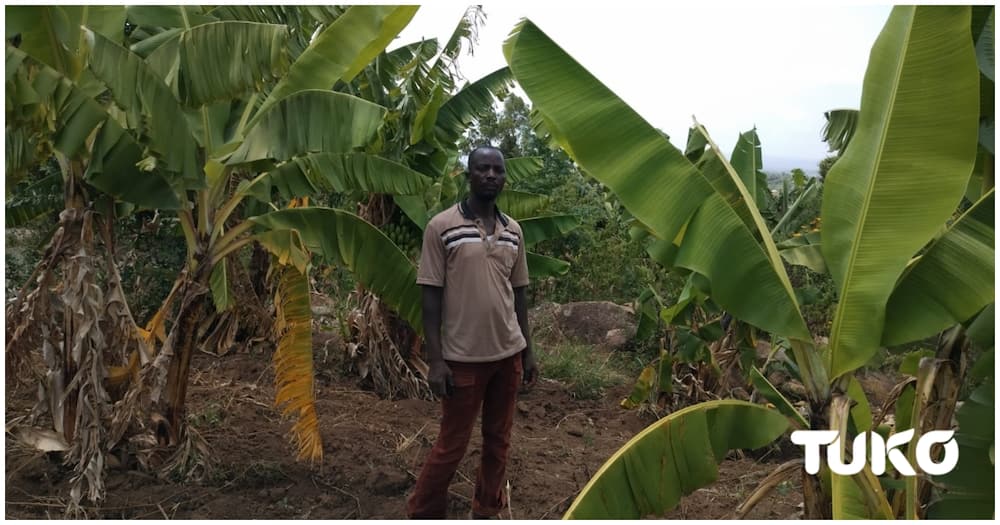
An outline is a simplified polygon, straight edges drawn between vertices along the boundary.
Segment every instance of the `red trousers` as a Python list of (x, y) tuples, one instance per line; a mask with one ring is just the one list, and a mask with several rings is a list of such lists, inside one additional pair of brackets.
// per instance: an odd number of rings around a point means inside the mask
[(443, 519), (447, 517), (448, 487), (466, 451), (481, 406), (483, 447), (472, 507), (473, 513), (483, 516), (495, 516), (505, 507), (504, 484), (516, 398), (522, 377), (521, 354), (516, 354), (500, 361), (483, 363), (446, 362), (453, 373), (454, 388), (451, 397), (442, 400), (442, 418), (439, 435), (423, 466), (414, 490), (407, 501), (407, 513), (410, 518)]

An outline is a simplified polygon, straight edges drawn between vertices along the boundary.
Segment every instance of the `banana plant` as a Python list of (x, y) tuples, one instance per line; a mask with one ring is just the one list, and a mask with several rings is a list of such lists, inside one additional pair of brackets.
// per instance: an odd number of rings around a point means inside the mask
[[(976, 160), (979, 137), (979, 69), (970, 32), (970, 7), (895, 7), (871, 52), (855, 133), (845, 153), (828, 175), (823, 193), (821, 243), (822, 256), (840, 291), (829, 347), (819, 347), (808, 333), (777, 248), (743, 179), (703, 132), (709, 155), (695, 164), (527, 19), (517, 25), (503, 48), (510, 68), (532, 103), (546, 131), (584, 170), (614, 191), (625, 207), (661, 241), (669, 244), (665, 254), (672, 265), (703, 275), (709, 282), (711, 298), (735, 317), (788, 342), (809, 397), (808, 414), (793, 419), (794, 407), (731, 406), (740, 419), (760, 414), (812, 428), (838, 430), (843, 439), (872, 427), (871, 413), (862, 410), (852, 372), (870, 361), (886, 336), (912, 341), (893, 325), (917, 322), (894, 314), (893, 294), (917, 285), (930, 272), (938, 284), (921, 300), (932, 301), (948, 294), (947, 306), (930, 313), (938, 327), (964, 321), (993, 301), (993, 283), (983, 283), (980, 276), (993, 274), (993, 231), (982, 227), (984, 209), (992, 209), (992, 193), (949, 230), (945, 230), (960, 204)], [(715, 480), (714, 468), (735, 434), (761, 428), (759, 416), (745, 426), (709, 425), (699, 439), (678, 439), (673, 432), (651, 428), (632, 439), (598, 472), (573, 504), (565, 517), (632, 518), (662, 514), (677, 504), (677, 498)], [(806, 518), (921, 516), (920, 505), (895, 508), (870, 468), (851, 477), (825, 471), (813, 477), (794, 465), (781, 467), (782, 477), (802, 471)], [(949, 239), (967, 238), (972, 230), (972, 270), (961, 270), (948, 258), (959, 250)], [(945, 398), (961, 372), (926, 379), (927, 390)], [(702, 402), (653, 425), (682, 428), (681, 419), (716, 408)], [(941, 346), (938, 364), (963, 353), (960, 331)], [(896, 492), (912, 503), (926, 493), (926, 484), (908, 482)], [(696, 472), (673, 466), (689, 453), (700, 458)], [(776, 423), (774, 431), (748, 447), (759, 446), (779, 437), (785, 425)], [(981, 293), (963, 295), (958, 283), (977, 283)], [(923, 405), (917, 395), (911, 413)], [(706, 441), (712, 444), (711, 455), (704, 455)], [(925, 271), (915, 265), (927, 256)], [(948, 411), (932, 414), (939, 421)]]
[[(29, 123), (54, 121), (57, 132), (45, 137), (64, 162), (68, 188), (76, 188), (73, 204), (87, 218), (87, 188), (139, 207), (174, 211), (180, 220), (188, 246), (188, 261), (161, 310), (139, 330), (124, 308), (122, 329), (131, 345), (121, 344), (120, 366), (89, 373), (105, 365), (100, 358), (59, 368), (52, 398), (78, 373), (150, 390), (157, 433), (170, 446), (184, 438), (184, 406), (189, 366), (203, 316), (233, 307), (226, 259), (255, 240), (282, 257), (296, 243), (301, 231), (255, 231), (250, 197), (264, 195), (269, 202), (274, 190), (288, 199), (315, 193), (317, 186), (392, 193), (421, 192), (428, 179), (400, 164), (362, 151), (382, 127), (385, 108), (329, 89), (335, 83), (355, 75), (383, 49), (415, 13), (417, 7), (365, 6), (349, 8), (330, 21), (292, 62), (287, 47), (289, 29), (286, 25), (235, 20), (237, 9), (221, 20), (197, 8), (163, 8), (143, 6), (128, 11), (136, 26), (158, 29), (126, 49), (124, 11), (114, 11), (119, 29), (107, 36), (99, 31), (106, 15), (55, 7), (24, 8), (8, 21), (8, 31), (22, 34), (22, 49), (7, 45), (7, 86), (15, 108)], [(322, 454), (313, 404), (311, 359), (300, 359), (309, 331), (302, 329), (302, 304), (308, 305), (308, 293), (303, 293), (304, 259), (285, 260), (298, 271), (279, 282), (278, 405), (301, 418), (292, 431), (301, 456), (319, 460)], [(305, 233), (327, 231), (326, 239), (347, 255), (365, 240), (366, 222), (350, 213), (339, 216), (340, 228), (314, 222), (303, 227)], [(78, 14), (69, 27), (85, 26), (68, 41), (38, 37), (36, 25), (11, 25), (36, 19), (62, 19)], [(359, 274), (359, 281), (376, 289), (392, 269), (374, 275), (368, 268)], [(93, 498), (99, 497), (101, 472), (87, 472)], [(386, 303), (402, 309), (407, 300), (386, 287)], [(19, 325), (13, 341), (29, 341), (31, 323)], [(71, 402), (56, 423), (76, 421)], [(168, 333), (166, 328), (174, 304), (180, 302)], [(67, 423), (66, 440), (73, 442), (73, 426)], [(49, 36), (64, 37), (57, 29), (49, 29)], [(102, 463), (87, 460), (84, 468)]]

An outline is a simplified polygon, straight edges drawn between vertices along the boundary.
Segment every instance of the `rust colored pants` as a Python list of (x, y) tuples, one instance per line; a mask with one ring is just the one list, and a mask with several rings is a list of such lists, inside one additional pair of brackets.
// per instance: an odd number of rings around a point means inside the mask
[(481, 406), (483, 447), (472, 507), (474, 514), (485, 516), (496, 516), (506, 505), (504, 490), (505, 473), (517, 393), (522, 377), (521, 353), (499, 361), (483, 363), (446, 362), (453, 373), (454, 388), (451, 397), (442, 400), (442, 418), (439, 435), (424, 464), (414, 490), (407, 501), (407, 513), (410, 518), (443, 519), (447, 517), (448, 487), (466, 451)]

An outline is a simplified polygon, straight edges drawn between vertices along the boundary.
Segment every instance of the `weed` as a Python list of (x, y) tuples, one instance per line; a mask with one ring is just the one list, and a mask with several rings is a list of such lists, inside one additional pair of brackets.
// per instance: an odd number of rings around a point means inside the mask
[(627, 376), (622, 372), (627, 360), (616, 354), (607, 355), (594, 350), (590, 347), (583, 345), (564, 344), (548, 349), (538, 349), (537, 356), (543, 377), (559, 380), (566, 384), (571, 395), (578, 399), (596, 399), (601, 397), (606, 388), (626, 382)]
[(197, 428), (206, 429), (217, 427), (223, 421), (224, 417), (222, 411), (222, 407), (218, 404), (212, 403), (202, 411), (195, 413), (189, 415), (189, 423)]

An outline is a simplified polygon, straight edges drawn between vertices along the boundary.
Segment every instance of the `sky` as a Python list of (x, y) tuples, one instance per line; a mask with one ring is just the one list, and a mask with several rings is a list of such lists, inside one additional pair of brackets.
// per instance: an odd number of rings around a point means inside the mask
[[(788, 171), (796, 166), (815, 174), (818, 162), (830, 153), (820, 137), (827, 109), (859, 107), (865, 69), (871, 48), (891, 10), (891, 5), (752, 5), (734, 4), (684, 5), (630, 0), (612, 3), (495, 2), (483, 4), (487, 18), (473, 56), (463, 55), (458, 62), (465, 77), (473, 81), (505, 65), (501, 44), (522, 16), (530, 20), (649, 122), (667, 133), (676, 147), (683, 148), (694, 114), (724, 152), (730, 153), (740, 133), (756, 127), (761, 141), (765, 171)], [(390, 49), (428, 37), (445, 43), (468, 5), (454, 1), (423, 5)]]

